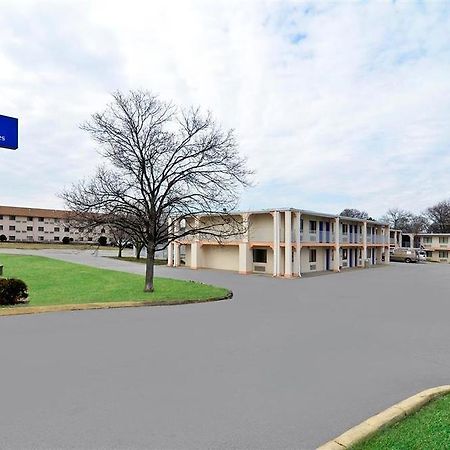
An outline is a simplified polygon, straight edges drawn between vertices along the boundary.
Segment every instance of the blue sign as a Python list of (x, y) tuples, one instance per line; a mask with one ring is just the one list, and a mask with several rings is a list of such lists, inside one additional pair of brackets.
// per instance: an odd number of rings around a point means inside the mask
[(18, 148), (18, 119), (6, 116), (0, 115), (0, 148), (14, 149), (14, 150)]

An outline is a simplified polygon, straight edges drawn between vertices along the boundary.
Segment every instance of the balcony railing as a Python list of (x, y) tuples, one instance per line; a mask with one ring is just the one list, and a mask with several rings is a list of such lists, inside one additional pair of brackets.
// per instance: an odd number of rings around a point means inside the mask
[(335, 241), (335, 236), (333, 232), (329, 231), (318, 231), (316, 232), (301, 232), (300, 235), (300, 242), (305, 242), (326, 243), (334, 243)]
[(363, 238), (361, 234), (359, 233), (348, 233), (344, 234), (340, 234), (340, 243), (357, 244), (359, 244), (363, 242)]

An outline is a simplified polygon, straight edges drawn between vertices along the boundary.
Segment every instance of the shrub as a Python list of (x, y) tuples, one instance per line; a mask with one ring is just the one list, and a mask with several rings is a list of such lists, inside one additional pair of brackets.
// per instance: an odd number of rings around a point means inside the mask
[(98, 242), (100, 246), (106, 246), (107, 244), (107, 238), (104, 236), (102, 236), (98, 238)]
[(64, 236), (62, 240), (62, 243), (64, 244), (68, 244), (72, 241), (71, 240), (68, 236)]
[(0, 234), (0, 242), (6, 242), (7, 240), (7, 239), (6, 235), (2, 234), (1, 236)]
[(24, 303), (28, 302), (28, 289), (26, 284), (22, 280), (16, 279), (10, 278), (12, 279), (0, 279), (0, 305), (12, 305), (20, 303)]

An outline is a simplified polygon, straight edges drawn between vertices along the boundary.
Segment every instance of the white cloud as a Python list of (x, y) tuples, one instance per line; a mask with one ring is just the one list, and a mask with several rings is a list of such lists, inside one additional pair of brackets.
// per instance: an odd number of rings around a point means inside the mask
[(444, 3), (380, 2), (355, 3), (248, 1), (143, 1), (112, 2), (107, 0), (42, 2), (5, 0), (4, 9), (8, 11), (0, 37), (0, 70), (1, 113), (21, 117), (21, 146), (18, 152), (0, 151), (1, 203), (42, 206), (62, 206), (54, 194), (62, 187), (90, 173), (98, 160), (92, 145), (77, 125), (104, 106), (111, 90), (144, 87), (178, 103), (199, 105), (212, 110), (222, 125), (235, 128), (243, 151), (256, 171), (257, 187), (243, 197), (243, 206), (255, 207), (287, 205), (337, 211), (345, 207), (360, 207), (377, 216), (392, 205), (417, 210), (450, 195), (448, 183), (450, 133), (448, 126), (450, 107), (450, 14)]

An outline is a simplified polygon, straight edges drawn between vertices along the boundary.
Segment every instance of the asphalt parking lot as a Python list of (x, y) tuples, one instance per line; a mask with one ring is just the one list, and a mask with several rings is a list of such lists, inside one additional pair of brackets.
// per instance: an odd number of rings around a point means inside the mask
[[(233, 300), (204, 304), (164, 307), (58, 313), (0, 318), (0, 449), (33, 449), (312, 449), (384, 408), (423, 389), (450, 383), (450, 300), (449, 295), (450, 265), (428, 264), (392, 264), (384, 267), (294, 280), (286, 280), (256, 275), (244, 276), (221, 271), (157, 268), (157, 275), (198, 280), (231, 288), (235, 292)], [(88, 252), (38, 251), (48, 256), (105, 267), (143, 273), (144, 266), (94, 256)]]

